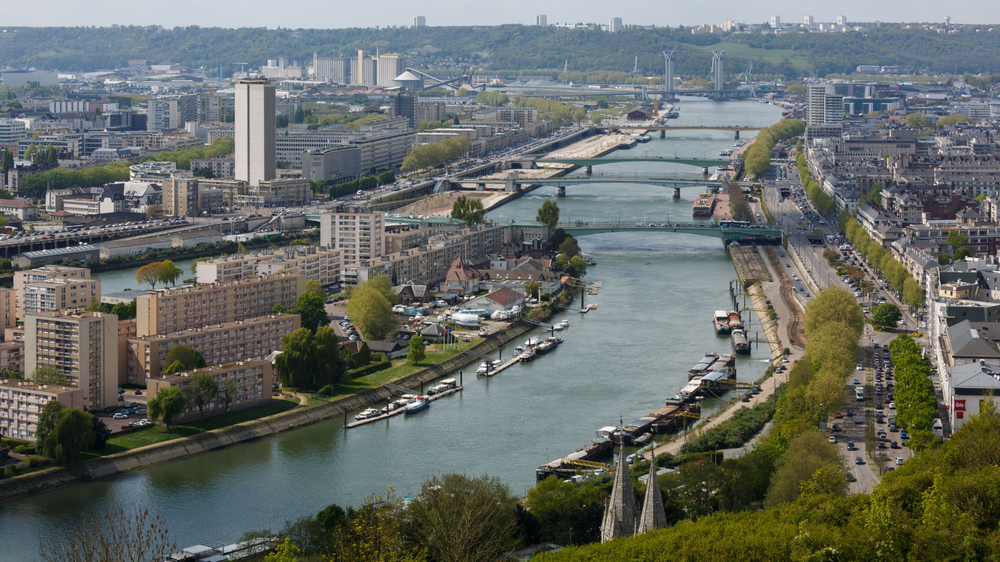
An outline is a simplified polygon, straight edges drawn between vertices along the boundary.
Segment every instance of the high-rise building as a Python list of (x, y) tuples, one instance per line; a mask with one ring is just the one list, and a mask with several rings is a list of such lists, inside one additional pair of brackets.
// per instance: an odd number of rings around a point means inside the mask
[(394, 79), (405, 72), (406, 64), (406, 56), (401, 54), (390, 53), (388, 54), (379, 54), (377, 61), (377, 85), (383, 87), (393, 87), (398, 85)]
[(422, 27), (426, 26), (426, 18), (423, 16), (415, 16), (413, 22), (413, 27), (417, 28), (418, 27)]
[(814, 20), (813, 16), (809, 15), (808, 15), (804, 17), (804, 20), (803, 24), (806, 29), (812, 29), (814, 26)]
[(179, 120), (178, 103), (178, 99), (150, 99), (147, 103), (147, 131), (162, 131), (180, 128)]
[(114, 406), (117, 399), (119, 355), (118, 336), (118, 319), (116, 315), (94, 312), (73, 311), (69, 312), (46, 312), (26, 315), (24, 327), (25, 353), (25, 372), (29, 377), (40, 367), (51, 367), (60, 371), (67, 379), (67, 386), (83, 389), (83, 407), (93, 410)]
[(37, 269), (15, 272), (13, 286), (16, 296), (16, 318), (23, 319), (26, 313), (31, 313), (89, 306), (92, 300), (101, 298), (101, 281), (91, 280), (89, 269), (54, 265), (47, 265)]
[(843, 96), (837, 94), (833, 84), (814, 84), (807, 87), (807, 106), (806, 123), (807, 127), (806, 134), (807, 140), (818, 138), (840, 136), (842, 129), (844, 106)]
[(543, 14), (538, 14), (540, 15), (536, 15), (535, 25), (538, 26), (547, 26), (547, 16)]
[(837, 25), (840, 26), (844, 26), (848, 25), (848, 21), (846, 16), (840, 15), (842, 16), (837, 16), (836, 21)]
[(770, 27), (773, 29), (777, 29), (781, 27), (781, 20), (779, 16), (774, 15), (770, 17)]
[(368, 50), (358, 50), (356, 66), (357, 70), (355, 73), (352, 66), (352, 80), (356, 85), (367, 86), (372, 86), (376, 85), (377, 77), (376, 68), (377, 60), (373, 58)]
[(622, 32), (622, 18), (618, 17), (612, 17), (609, 21), (608, 31), (612, 33), (618, 33)]
[(17, 299), (16, 297), (17, 293), (15, 289), (11, 288), (0, 288), (0, 330), (8, 328), (15, 328), (17, 321), (17, 309), (16, 305)]
[(54, 400), (68, 407), (84, 407), (83, 390), (75, 387), (34, 383), (33, 381), (9, 379), (0, 379), (0, 437), (35, 442), (39, 415), (45, 404)]
[(163, 200), (162, 211), (166, 216), (179, 217), (196, 216), (199, 209), (199, 186), (197, 178), (172, 177), (163, 181), (162, 188), (162, 196)]
[(373, 260), (385, 255), (385, 224), (383, 212), (365, 211), (358, 209), (334, 209), (333, 212), (320, 213), (320, 246), (342, 250), (342, 263), (346, 265), (356, 263), (362, 260)]
[(349, 58), (339, 57), (321, 57), (314, 53), (313, 58), (313, 78), (318, 81), (331, 82), (337, 84), (345, 84), (349, 82), (351, 65)]
[(418, 124), (416, 113), (417, 97), (416, 93), (399, 93), (393, 99), (393, 115), (399, 117), (407, 117), (409, 121), (408, 125), (410, 129), (416, 129)]
[(275, 88), (267, 79), (246, 79), (238, 82), (235, 89), (235, 178), (249, 183), (250, 187), (255, 187), (262, 181), (268, 181), (276, 178), (275, 163), (275, 137), (276, 133), (275, 112)]

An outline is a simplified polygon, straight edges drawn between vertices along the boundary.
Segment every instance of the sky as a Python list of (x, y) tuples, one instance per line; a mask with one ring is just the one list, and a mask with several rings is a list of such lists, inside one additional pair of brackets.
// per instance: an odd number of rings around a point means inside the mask
[(817, 22), (833, 22), (839, 14), (847, 17), (849, 21), (922, 22), (941, 22), (950, 15), (952, 23), (1000, 23), (1000, 3), (995, 0), (971, 0), (947, 5), (931, 0), (910, 0), (906, 2), (875, 2), (856, 0), (833, 2), (778, 0), (751, 3), (744, 0), (722, 0), (690, 2), (631, 2), (619, 5), (603, 0), (389, 0), (350, 2), (343, 0), (178, 0), (48, 0), (42, 9), (30, 2), (0, 3), (0, 26), (85, 26), (140, 25), (224, 27), (260, 27), (323, 28), (411, 26), (416, 15), (424, 15), (428, 26), (491, 25), (507, 23), (534, 24), (536, 14), (546, 14), (548, 23), (607, 22), (613, 16), (621, 17), (624, 24), (669, 26), (717, 23), (730, 19), (742, 23), (763, 23), (776, 14), (785, 22), (798, 23), (811, 14)]

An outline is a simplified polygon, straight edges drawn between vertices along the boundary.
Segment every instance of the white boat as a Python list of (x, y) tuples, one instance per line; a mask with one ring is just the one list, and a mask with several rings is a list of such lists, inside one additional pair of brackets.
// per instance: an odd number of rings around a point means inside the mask
[(514, 348), (513, 353), (514, 356), (517, 356), (524, 352), (524, 348), (520, 346), (518, 346)]
[(501, 360), (500, 359), (492, 361), (492, 365), (491, 370), (495, 370), (502, 366), (505, 363)]
[(382, 413), (376, 409), (369, 408), (356, 415), (355, 420), (360, 421), (379, 416)]
[(490, 366), (487, 362), (483, 362), (478, 368), (476, 372), (477, 375), (486, 375), (490, 368)]
[(553, 324), (552, 328), (557, 331), (560, 330), (565, 329), (563, 328), (565, 327), (558, 323), (554, 324)]
[(404, 414), (411, 414), (416, 413), (428, 408), (430, 404), (429, 400), (423, 396), (418, 396), (416, 400), (412, 402), (405, 407)]
[(568, 328), (569, 326), (569, 321), (565, 319), (563, 320), (556, 325), (559, 326), (562, 328)]
[(525, 343), (525, 347), (533, 347), (544, 341), (544, 338), (535, 336), (528, 338)]

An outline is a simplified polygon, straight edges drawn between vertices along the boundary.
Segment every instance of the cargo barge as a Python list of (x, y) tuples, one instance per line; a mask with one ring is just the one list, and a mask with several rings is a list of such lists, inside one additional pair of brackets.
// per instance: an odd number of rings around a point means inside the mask
[(713, 216), (716, 201), (716, 197), (714, 194), (706, 193), (698, 195), (694, 204), (692, 213), (694, 217), (709, 217)]
[(714, 371), (722, 371), (731, 372), (734, 378), (736, 373), (735, 362), (735, 355), (729, 354), (718, 355), (713, 353), (707, 353), (705, 357), (693, 368), (688, 373), (689, 381), (695, 377), (707, 374)]
[(612, 426), (607, 426), (598, 430), (596, 438), (589, 444), (565, 457), (546, 463), (536, 469), (536, 476), (537, 480), (543, 480), (553, 475), (565, 478), (571, 477), (582, 469), (598, 469), (603, 465), (600, 460), (612, 456), (613, 446), (610, 435), (619, 428)]
[(737, 311), (729, 311), (728, 314), (729, 319), (728, 323), (729, 325), (730, 331), (737, 329), (743, 330), (742, 319)]
[(628, 138), (620, 143), (618, 147), (620, 149), (630, 149), (636, 146), (639, 142), (634, 138)]
[(751, 355), (751, 349), (743, 329), (733, 329), (731, 333), (731, 340), (734, 353), (742, 355)]
[(713, 323), (717, 335), (727, 335), (730, 333), (731, 329), (729, 325), (729, 316), (727, 312), (723, 310), (718, 310), (714, 312)]

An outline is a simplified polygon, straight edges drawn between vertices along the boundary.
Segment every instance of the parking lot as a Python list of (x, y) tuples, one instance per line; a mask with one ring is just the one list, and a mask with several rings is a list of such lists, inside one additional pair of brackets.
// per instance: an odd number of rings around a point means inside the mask
[(97, 417), (103, 420), (105, 424), (113, 433), (117, 433), (134, 429), (133, 424), (140, 425), (150, 425), (141, 421), (147, 418), (146, 404), (147, 398), (144, 390), (139, 389), (140, 394), (135, 394), (136, 390), (121, 388), (119, 395), (118, 406), (112, 407), (99, 412), (93, 412)]

